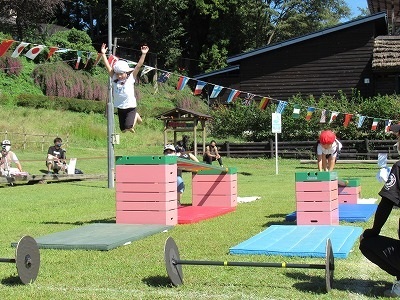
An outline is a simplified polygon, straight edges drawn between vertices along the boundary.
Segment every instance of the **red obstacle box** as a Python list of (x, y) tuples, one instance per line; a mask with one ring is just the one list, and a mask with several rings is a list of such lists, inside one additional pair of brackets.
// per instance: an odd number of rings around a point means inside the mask
[(309, 172), (295, 172), (296, 190), (296, 213), (297, 225), (339, 225), (338, 197), (338, 187), (337, 172), (319, 172), (311, 171)]
[(237, 207), (237, 168), (227, 168), (226, 172), (222, 172), (217, 169), (202, 170), (192, 175), (192, 206), (232, 207)]
[(116, 170), (115, 174), (116, 182), (116, 223), (135, 224), (151, 224), (176, 225), (178, 220), (177, 209), (177, 162), (176, 157), (170, 156), (138, 156), (132, 157), (126, 156), (116, 157)]
[(357, 204), (359, 199), (361, 198), (361, 186), (360, 182), (361, 182), (360, 178), (343, 178), (338, 180), (338, 199), (340, 204)]

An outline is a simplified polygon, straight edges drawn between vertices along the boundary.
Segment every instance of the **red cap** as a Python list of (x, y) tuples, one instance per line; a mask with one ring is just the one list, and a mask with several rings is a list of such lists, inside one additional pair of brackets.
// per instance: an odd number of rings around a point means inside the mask
[(321, 144), (331, 144), (335, 142), (336, 137), (335, 133), (330, 130), (323, 130), (320, 135), (319, 140)]

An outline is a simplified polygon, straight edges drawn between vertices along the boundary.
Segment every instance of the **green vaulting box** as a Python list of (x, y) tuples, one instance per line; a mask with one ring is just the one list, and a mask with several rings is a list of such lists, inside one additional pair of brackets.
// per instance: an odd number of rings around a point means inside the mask
[(304, 172), (296, 172), (295, 175), (295, 181), (297, 182), (301, 182), (330, 181), (337, 180), (338, 177), (337, 172), (326, 172), (320, 171), (322, 172), (316, 171), (308, 171)]

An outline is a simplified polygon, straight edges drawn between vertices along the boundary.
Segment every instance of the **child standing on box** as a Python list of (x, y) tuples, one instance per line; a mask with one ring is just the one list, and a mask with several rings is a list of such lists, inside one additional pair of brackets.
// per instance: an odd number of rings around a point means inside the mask
[(317, 155), (318, 171), (332, 171), (334, 168), (339, 155), (342, 148), (342, 144), (337, 140), (335, 133), (330, 130), (323, 130), (320, 134), (316, 149)]

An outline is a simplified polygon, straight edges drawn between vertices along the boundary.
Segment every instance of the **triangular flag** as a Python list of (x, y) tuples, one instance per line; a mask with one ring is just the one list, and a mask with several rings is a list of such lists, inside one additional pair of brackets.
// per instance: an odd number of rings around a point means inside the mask
[(326, 123), (326, 116), (327, 110), (325, 109), (323, 109), (321, 113), (321, 115), (319, 123), (324, 124), (322, 123)]
[(310, 121), (313, 114), (315, 110), (315, 108), (313, 107), (308, 107), (307, 109), (307, 113), (305, 119), (307, 120), (305, 121)]
[(240, 95), (241, 91), (233, 89), (232, 88), (227, 99), (228, 104), (229, 103), (233, 101)]
[(140, 76), (143, 76), (148, 73), (154, 69), (156, 69), (150, 66), (144, 66), (143, 70), (142, 71)]
[(262, 110), (265, 110), (268, 105), (270, 102), (270, 98), (266, 97), (263, 97), (260, 102), (259, 108)]
[(0, 57), (4, 55), (8, 50), (14, 41), (15, 40), (4, 40), (0, 45)]
[(218, 85), (214, 85), (214, 87), (210, 96), (210, 98), (216, 98), (219, 94), (222, 91), (223, 87)]
[(112, 69), (114, 65), (119, 59), (118, 58), (118, 57), (115, 56), (111, 54), (108, 58), (108, 62), (111, 67)]
[(345, 118), (343, 126), (346, 127), (348, 127), (349, 124), (353, 115), (354, 114), (345, 114)]
[(294, 107), (292, 115), (292, 117), (296, 119), (299, 118), (300, 114), (300, 110), (301, 106), (297, 104), (295, 104)]
[(162, 72), (164, 73), (160, 73), (162, 74), (158, 77), (157, 82), (164, 83), (167, 81), (171, 74), (170, 72)]
[(15, 58), (19, 56), (22, 51), (23, 51), (25, 47), (29, 45), (31, 43), (21, 42), (15, 49), (11, 56), (11, 57)]
[(357, 128), (361, 128), (365, 120), (366, 116), (358, 115), (358, 119), (359, 117), (358, 121)]
[(188, 81), (190, 79), (184, 76), (180, 76), (176, 87), (177, 90), (183, 90), (183, 89), (187, 83)]
[(75, 65), (75, 69), (79, 69), (79, 65), (81, 60), (82, 52), (83, 51), (77, 51), (77, 57), (78, 55), (77, 60)]
[(203, 89), (206, 85), (207, 83), (203, 81), (199, 81), (201, 80), (197, 81), (197, 83), (194, 91), (194, 95), (199, 95), (201, 94)]
[(25, 56), (33, 60), (37, 57), (37, 55), (46, 47), (42, 45), (38, 45), (32, 48), (26, 53), (25, 52)]
[(372, 129), (373, 131), (377, 129), (378, 123), (380, 119), (378, 118), (373, 118), (373, 122), (371, 127), (371, 131)]
[(331, 114), (330, 120), (329, 123), (332, 123), (335, 119), (336, 121), (336, 119), (339, 114), (339, 112), (332, 111)]
[(289, 102), (283, 101), (278, 100), (279, 102), (278, 107), (277, 105), (276, 113), (282, 114), (288, 103)]
[(49, 52), (47, 57), (47, 61), (58, 49), (58, 47), (50, 47)]

